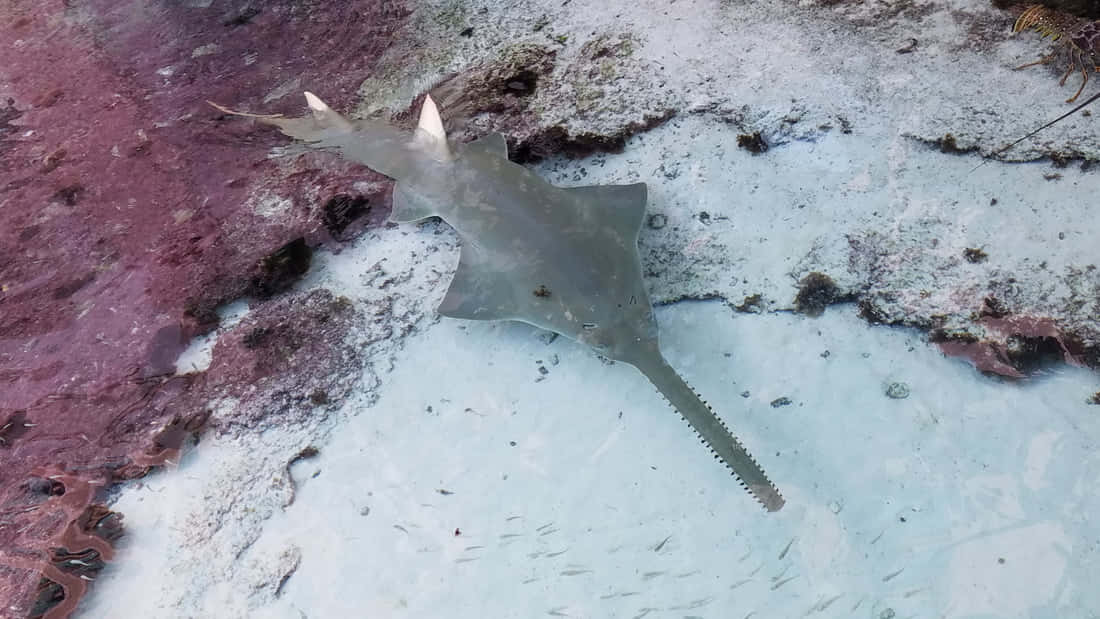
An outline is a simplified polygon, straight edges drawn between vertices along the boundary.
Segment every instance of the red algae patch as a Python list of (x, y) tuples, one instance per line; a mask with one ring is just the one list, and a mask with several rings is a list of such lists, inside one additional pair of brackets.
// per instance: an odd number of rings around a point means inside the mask
[[(176, 460), (187, 438), (212, 422), (247, 427), (248, 420), (210, 420), (206, 402), (215, 394), (234, 392), (234, 382), (298, 371), (304, 397), (323, 389), (329, 402), (342, 393), (323, 381), (348, 351), (328, 345), (352, 325), (354, 312), (328, 308), (332, 301), (310, 297), (300, 307), (277, 303), (294, 279), (308, 268), (308, 251), (319, 242), (333, 242), (324, 204), (356, 180), (381, 178), (355, 166), (308, 156), (274, 161), (267, 156), (278, 137), (247, 122), (225, 122), (204, 103), (208, 98), (247, 108), (298, 112), (301, 89), (314, 88), (345, 108), (362, 79), (371, 73), (409, 12), (399, 3), (351, 2), (320, 4), (274, 1), (247, 12), (198, 3), (135, 5), (92, 0), (51, 4), (18, 2), (4, 11), (0, 43), (6, 54), (0, 69), (0, 392), (0, 607), (18, 616), (66, 617), (73, 610), (121, 531), (121, 518), (98, 503), (103, 488)], [(240, 359), (216, 365), (203, 375), (174, 376), (173, 362), (191, 338), (216, 326), (216, 306), (247, 294), (275, 298), (254, 310), (255, 319), (279, 323), (275, 315), (325, 316), (325, 328), (295, 330), (295, 345), (314, 356), (304, 371), (265, 357), (267, 349), (230, 348), (223, 353)], [(375, 223), (385, 216), (384, 184), (374, 194), (349, 196), (356, 215)], [(356, 229), (339, 220), (341, 237)]]
[(984, 316), (975, 323), (985, 329), (985, 336), (980, 338), (970, 334), (951, 334), (933, 333), (932, 339), (945, 355), (966, 359), (980, 371), (1012, 378), (1024, 378), (1038, 370), (1042, 364), (1052, 361), (1062, 361), (1075, 366), (1086, 365), (1080, 360), (1081, 352), (1071, 339), (1066, 337), (1051, 319), (1019, 315), (1007, 316)]

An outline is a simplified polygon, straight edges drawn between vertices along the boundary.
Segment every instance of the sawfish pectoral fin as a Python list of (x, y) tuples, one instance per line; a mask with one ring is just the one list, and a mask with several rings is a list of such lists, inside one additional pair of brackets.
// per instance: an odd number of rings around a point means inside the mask
[(740, 480), (745, 488), (770, 512), (778, 511), (786, 502), (755, 460), (704, 401), (698, 395), (658, 353), (632, 363), (641, 371), (692, 427), (704, 442), (723, 463), (727, 465)]
[(473, 320), (505, 320), (512, 319), (514, 313), (506, 307), (507, 301), (513, 297), (508, 287), (508, 279), (498, 272), (484, 254), (469, 242), (462, 245), (459, 263), (447, 292), (437, 309), (437, 313), (446, 317)]
[(565, 188), (566, 191), (601, 209), (601, 215), (607, 215), (607, 219), (624, 239), (636, 239), (644, 219), (647, 196), (647, 187), (644, 182), (626, 185), (600, 185)]
[(428, 200), (421, 197), (409, 190), (405, 184), (399, 181), (394, 186), (392, 198), (392, 208), (389, 221), (395, 223), (405, 223), (418, 221), (438, 214), (436, 210)]

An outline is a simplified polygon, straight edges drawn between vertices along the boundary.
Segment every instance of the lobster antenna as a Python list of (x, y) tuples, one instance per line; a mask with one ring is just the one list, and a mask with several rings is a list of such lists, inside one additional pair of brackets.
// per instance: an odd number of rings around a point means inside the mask
[(1016, 145), (1032, 137), (1041, 131), (1072, 115), (1096, 100), (1100, 98), (1100, 91), (1069, 111), (1039, 127), (1008, 145), (993, 152), (988, 157), (983, 157), (983, 161), (968, 172), (968, 175), (980, 168), (991, 161), (993, 157), (1000, 155), (1009, 150)]

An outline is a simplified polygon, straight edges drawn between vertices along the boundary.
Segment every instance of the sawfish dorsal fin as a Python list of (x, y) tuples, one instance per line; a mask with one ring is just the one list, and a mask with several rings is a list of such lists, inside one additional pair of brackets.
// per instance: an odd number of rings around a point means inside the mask
[(485, 135), (464, 145), (463, 149), (469, 151), (479, 151), (506, 159), (508, 158), (508, 150), (506, 138), (502, 134), (494, 132)]
[[(424, 152), (433, 159), (440, 162), (451, 161), (451, 155), (441, 117), (434, 101), (428, 93), (424, 100), (416, 129), (412, 141), (412, 146)], [(397, 223), (415, 222), (439, 214), (437, 210), (430, 201), (417, 194), (404, 183), (399, 180), (393, 190), (393, 204), (389, 221)]]
[(425, 98), (422, 105), (418, 123), (413, 140), (414, 145), (422, 150), (438, 161), (451, 161), (451, 155), (441, 117), (435, 103), (429, 93)]
[(336, 129), (343, 131), (352, 131), (354, 126), (345, 118), (334, 110), (318, 97), (309, 91), (302, 92), (317, 124), (322, 127)]
[(598, 208), (604, 216), (604, 222), (614, 228), (622, 238), (636, 240), (644, 219), (647, 197), (647, 187), (644, 182), (627, 185), (599, 185), (564, 188), (567, 192), (576, 196)]

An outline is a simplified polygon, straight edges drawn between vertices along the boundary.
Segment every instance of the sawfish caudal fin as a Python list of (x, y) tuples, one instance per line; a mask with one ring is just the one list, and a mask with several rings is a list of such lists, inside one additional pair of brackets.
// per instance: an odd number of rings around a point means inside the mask
[[(351, 121), (339, 114), (313, 93), (304, 92), (310, 113), (301, 117), (289, 118), (279, 114), (257, 114), (233, 110), (213, 102), (207, 102), (223, 113), (255, 119), (259, 122), (277, 127), (282, 133), (301, 142), (303, 146), (313, 150), (333, 151), (345, 158), (362, 164), (381, 174), (398, 179), (407, 176), (417, 166), (418, 152), (427, 149), (432, 153), (439, 153), (439, 146), (433, 137), (416, 137), (427, 132), (420, 128), (414, 137), (387, 123), (375, 120), (363, 120)], [(446, 142), (444, 138), (443, 147), (446, 153)], [(437, 130), (442, 131), (441, 122)]]
[(258, 114), (232, 110), (211, 101), (206, 102), (225, 114), (253, 118), (260, 122), (278, 127), (287, 136), (308, 142), (313, 141), (327, 134), (338, 133), (349, 133), (355, 130), (352, 123), (335, 111), (314, 94), (307, 91), (303, 93), (311, 111), (310, 115), (297, 118), (288, 118), (280, 114)]
[(693, 428), (718, 459), (725, 463), (740, 480), (743, 486), (770, 512), (778, 511), (785, 503), (777, 488), (770, 482), (765, 473), (753, 458), (710, 408), (663, 358), (658, 355), (633, 364), (644, 374)]

